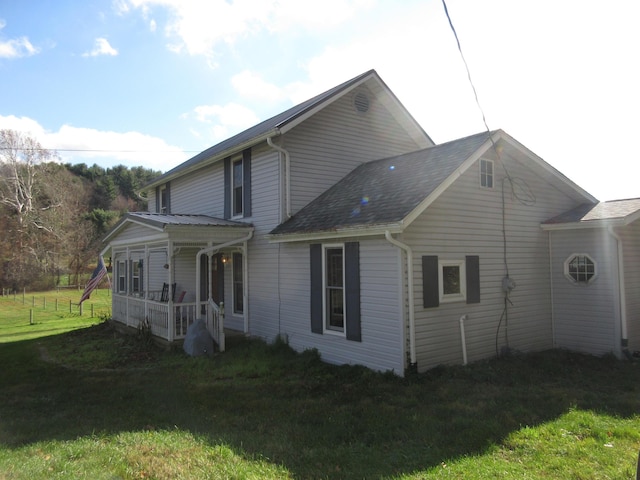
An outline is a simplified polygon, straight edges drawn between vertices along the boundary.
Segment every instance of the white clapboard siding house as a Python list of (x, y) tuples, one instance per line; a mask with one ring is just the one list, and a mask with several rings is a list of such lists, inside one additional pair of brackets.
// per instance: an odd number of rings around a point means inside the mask
[[(596, 199), (503, 131), (485, 132), (436, 146), (373, 69), (200, 153), (146, 185), (151, 212), (128, 214), (107, 236), (103, 255), (110, 255), (113, 267), (113, 320), (133, 327), (148, 325), (153, 334), (170, 342), (183, 339), (188, 325), (202, 317), (222, 350), (225, 330), (233, 330), (272, 341), (281, 336), (296, 350), (316, 349), (325, 361), (338, 364), (359, 364), (401, 375), (409, 369), (422, 371), (440, 364), (466, 363), (510, 350), (529, 351), (566, 347), (599, 354), (639, 348), (638, 304), (629, 291), (639, 283), (640, 268), (619, 268), (617, 258), (638, 255), (636, 213), (611, 222)], [(575, 213), (590, 208), (598, 218), (592, 229)], [(584, 259), (594, 262), (597, 273), (583, 282)]]

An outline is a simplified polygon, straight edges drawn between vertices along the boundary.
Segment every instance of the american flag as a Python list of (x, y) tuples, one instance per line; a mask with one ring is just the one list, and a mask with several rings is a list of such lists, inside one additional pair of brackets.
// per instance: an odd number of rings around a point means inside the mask
[(85, 300), (89, 299), (91, 293), (99, 284), (103, 278), (107, 274), (107, 270), (101, 256), (100, 255), (96, 269), (93, 272), (91, 277), (89, 281), (86, 285), (84, 292), (80, 300), (80, 304)]

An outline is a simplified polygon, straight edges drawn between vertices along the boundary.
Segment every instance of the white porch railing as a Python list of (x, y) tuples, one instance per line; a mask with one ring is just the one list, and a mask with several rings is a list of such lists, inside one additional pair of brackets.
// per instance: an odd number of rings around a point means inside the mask
[(209, 299), (207, 306), (207, 315), (206, 322), (208, 331), (210, 332), (214, 340), (217, 344), (220, 352), (224, 352), (225, 350), (224, 316), (224, 304), (222, 301), (219, 307), (213, 300)]
[(194, 302), (176, 303), (168, 303), (128, 296), (113, 294), (112, 319), (132, 328), (139, 328), (146, 320), (153, 335), (165, 339), (169, 342), (185, 338), (188, 327), (198, 318), (203, 317), (197, 313), (204, 310), (207, 329), (217, 344), (220, 352), (225, 351), (224, 316), (224, 308), (223, 304), (219, 307), (213, 301), (201, 302), (200, 307)]

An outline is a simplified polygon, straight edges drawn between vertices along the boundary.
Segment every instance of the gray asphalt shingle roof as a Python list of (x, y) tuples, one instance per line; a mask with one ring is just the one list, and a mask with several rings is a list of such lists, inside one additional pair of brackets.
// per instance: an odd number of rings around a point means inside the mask
[(378, 75), (374, 70), (370, 70), (308, 100), (288, 109), (241, 132), (205, 150), (153, 180), (149, 185), (160, 184), (167, 178), (179, 172), (187, 170), (201, 162), (234, 148), (243, 145), (284, 126), (337, 94), (357, 83), (364, 78), (372, 74)]
[(615, 220), (623, 220), (630, 216), (640, 212), (640, 198), (629, 199), (600, 202), (596, 204), (583, 204), (569, 211), (548, 220), (542, 224), (546, 225), (577, 223), (585, 223), (598, 221)]
[(278, 235), (332, 231), (341, 228), (390, 224), (399, 222), (412, 212), (421, 202), (439, 186), (479, 148), (489, 139), (489, 131), (481, 133), (414, 152), (362, 164), (328, 190), (299, 211), (290, 219), (271, 231), (271, 235)]

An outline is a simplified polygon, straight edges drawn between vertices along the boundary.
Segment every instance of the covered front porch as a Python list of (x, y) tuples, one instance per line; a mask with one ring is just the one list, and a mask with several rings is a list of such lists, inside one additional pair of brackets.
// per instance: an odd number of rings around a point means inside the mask
[(109, 256), (113, 279), (112, 319), (128, 327), (147, 330), (154, 336), (171, 343), (185, 339), (189, 325), (202, 318), (221, 352), (225, 349), (225, 328), (242, 332), (248, 332), (246, 317), (247, 308), (246, 281), (247, 276), (246, 253), (247, 243), (254, 233), (251, 225), (199, 215), (183, 215), (140, 213), (129, 213), (107, 236), (108, 245), (102, 252), (102, 256)]

